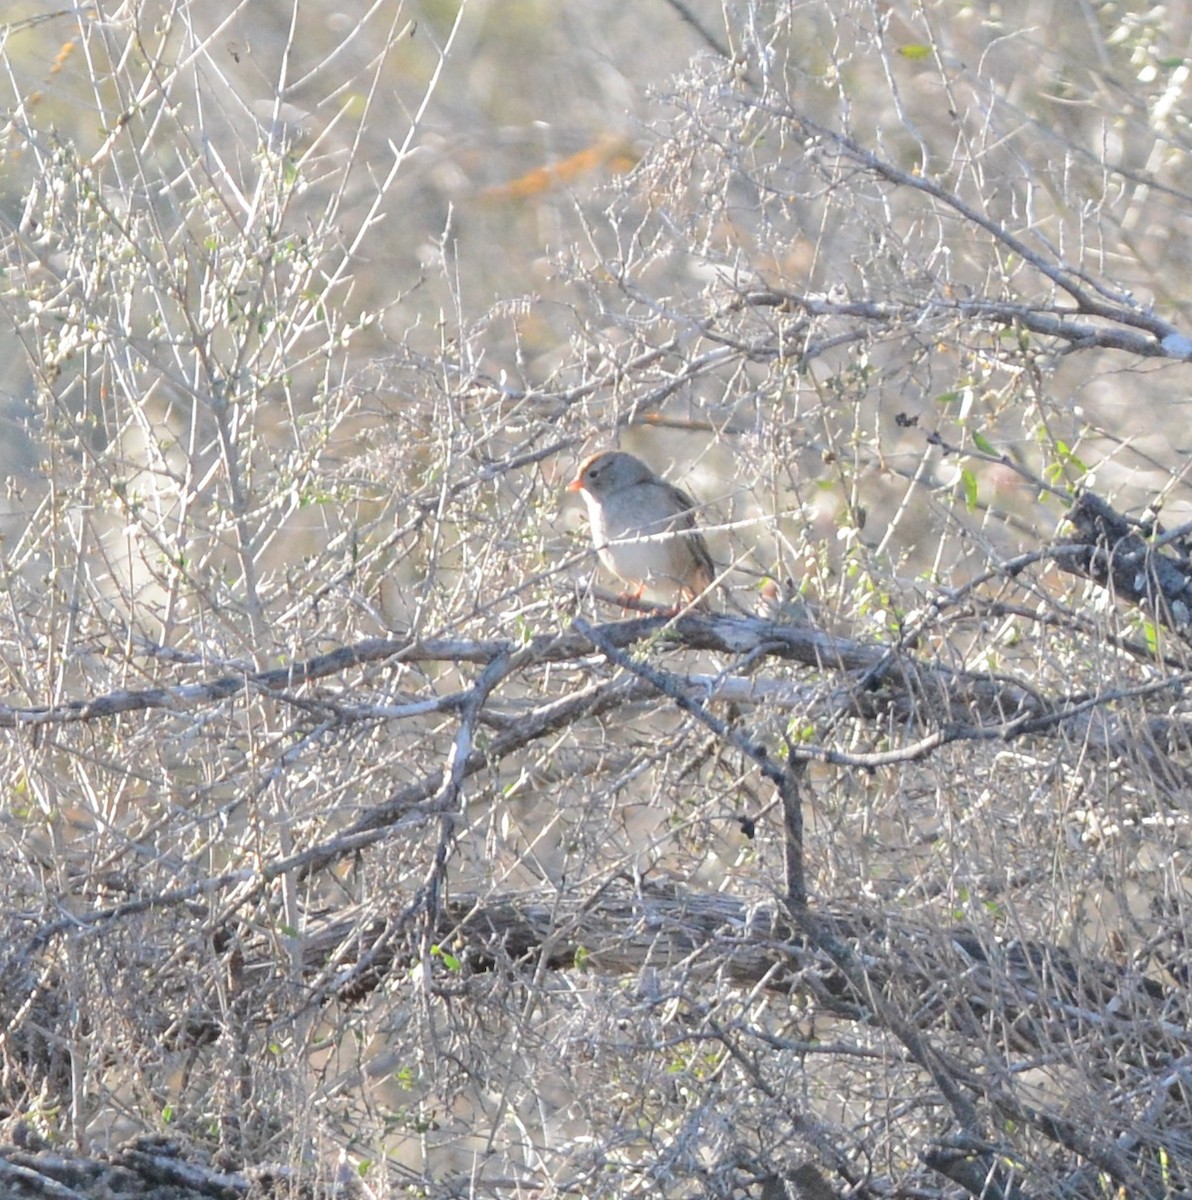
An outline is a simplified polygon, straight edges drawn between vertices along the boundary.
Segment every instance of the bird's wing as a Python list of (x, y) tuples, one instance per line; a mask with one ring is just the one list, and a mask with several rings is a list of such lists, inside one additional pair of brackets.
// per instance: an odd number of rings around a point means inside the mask
[(668, 484), (678, 509), (678, 523), (680, 531), (685, 533), (690, 532), (691, 536), (685, 539), (699, 567), (706, 575), (706, 583), (710, 586), (717, 574), (717, 569), (711, 555), (705, 539), (699, 529), (696, 517), (696, 505), (690, 496), (681, 489)]

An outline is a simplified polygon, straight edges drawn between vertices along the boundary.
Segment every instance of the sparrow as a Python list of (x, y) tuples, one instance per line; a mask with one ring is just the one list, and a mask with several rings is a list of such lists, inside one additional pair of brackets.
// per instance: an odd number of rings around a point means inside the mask
[(652, 471), (644, 461), (624, 451), (603, 451), (586, 458), (566, 490), (581, 493), (587, 507), (593, 543), (604, 566), (635, 589), (638, 598), (649, 588), (666, 591), (706, 612), (709, 607), (707, 595), (716, 578), (716, 569), (705, 541), (696, 524), (693, 499)]

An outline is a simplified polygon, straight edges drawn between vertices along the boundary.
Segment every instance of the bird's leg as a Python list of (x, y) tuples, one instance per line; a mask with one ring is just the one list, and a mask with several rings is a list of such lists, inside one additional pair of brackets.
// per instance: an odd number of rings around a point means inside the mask
[(643, 583), (634, 591), (627, 591), (620, 593), (617, 599), (625, 612), (636, 611), (640, 611), (641, 607), (641, 599), (645, 591), (645, 584)]

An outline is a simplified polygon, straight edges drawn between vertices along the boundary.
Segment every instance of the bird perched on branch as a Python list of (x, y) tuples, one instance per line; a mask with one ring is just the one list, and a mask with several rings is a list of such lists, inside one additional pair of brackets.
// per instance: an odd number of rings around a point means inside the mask
[(716, 579), (716, 569), (705, 541), (696, 524), (693, 501), (686, 493), (667, 482), (634, 455), (620, 451), (602, 451), (585, 459), (567, 490), (581, 493), (587, 505), (593, 542), (605, 567), (634, 588), (639, 598), (647, 588), (667, 591), (705, 612), (709, 608), (707, 594)]

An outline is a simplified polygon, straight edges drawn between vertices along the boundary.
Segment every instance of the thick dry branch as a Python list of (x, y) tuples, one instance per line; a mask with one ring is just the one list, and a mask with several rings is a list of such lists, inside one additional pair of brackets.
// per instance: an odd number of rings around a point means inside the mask
[(241, 1172), (217, 1169), (199, 1153), (189, 1153), (183, 1140), (152, 1137), (135, 1139), (109, 1153), (84, 1155), (48, 1149), (24, 1126), (19, 1127), (19, 1144), (0, 1144), (0, 1188), (4, 1197), (38, 1200), (249, 1200), (253, 1197), (303, 1195), (324, 1200), (362, 1200), (368, 1193), (347, 1167), (338, 1172), (313, 1164), (305, 1174), (286, 1165), (261, 1165)]
[[(996, 1081), (965, 1065), (965, 1043), (997, 1046), (999, 1055), (1013, 1061), (1028, 1047), (1048, 1056), (1064, 1045), (1111, 1081), (1127, 1066), (1159, 1091), (1163, 1080), (1192, 1054), (1192, 1016), (1181, 996), (1157, 982), (1108, 961), (1075, 960), (1059, 946), (1014, 941), (989, 945), (964, 928), (940, 930), (856, 909), (816, 918), (852, 964), (848, 971), (787, 919), (779, 906), (748, 905), (729, 896), (615, 882), (598, 896), (521, 895), (455, 896), (440, 909), (435, 935), (468, 972), (555, 969), (622, 975), (669, 971), (685, 980), (800, 995), (838, 1018), (885, 1028), (905, 1043), (907, 1031), (927, 1050), (937, 1085), (944, 1079), (968, 1109), (1000, 1114), (1013, 1108), (1015, 1121), (1034, 1126), (1044, 1138), (1089, 1161), (1123, 1184), (1138, 1186), (1137, 1160), (1178, 1147), (1182, 1129), (1156, 1129), (1128, 1144), (1101, 1145), (1082, 1128), (1051, 1111), (1021, 1104)], [(410, 961), (412, 949), (390, 940), (391, 922), (383, 916), (367, 922), (343, 914), (307, 938), (307, 971), (344, 980), (343, 998), (357, 999)], [(327, 954), (368, 957), (365, 973), (352, 972), (350, 961), (328, 962)], [(995, 1158), (969, 1151), (968, 1171)], [(373, 939), (386, 939), (381, 954), (370, 954)], [(1129, 1107), (1119, 1116), (1128, 1125)]]
[(1153, 546), (1139, 531), (1139, 527), (1117, 512), (1105, 501), (1087, 491), (1080, 495), (1066, 515), (1075, 532), (1062, 542), (1073, 551), (1056, 559), (1062, 570), (1091, 580), (1114, 595), (1142, 607), (1156, 620), (1177, 633), (1185, 640), (1192, 640), (1192, 562)]
[[(368, 639), (284, 668), (220, 676), (207, 682), (111, 693), (94, 699), (25, 708), (0, 706), (0, 728), (83, 722), (154, 709), (188, 711), (253, 691), (323, 713), (332, 724), (406, 719), (433, 713), (475, 713), (475, 719), (499, 733), (484, 749), (458, 756), (450, 769), (457, 782), (547, 733), (606, 710), (614, 698), (626, 703), (652, 693), (648, 683), (613, 693), (598, 702), (589, 688), (546, 698), (532, 709), (505, 704), (496, 690), (478, 705), (475, 685), (449, 694), (416, 695), (404, 704), (368, 704), (304, 690), (305, 685), (370, 664), (403, 665), (433, 662), (501, 664), (501, 680), (549, 662), (591, 667), (593, 639), (618, 651), (642, 645), (654, 662), (665, 661), (665, 651), (684, 649), (726, 654), (750, 661), (790, 662), (842, 677), (841, 689), (829, 700), (834, 712), (866, 719), (880, 713), (924, 732), (916, 739), (881, 751), (843, 750), (832, 746), (798, 745), (794, 757), (868, 769), (924, 759), (948, 743), (1068, 733), (1095, 754), (1111, 757), (1126, 750), (1147, 755), (1162, 778), (1182, 778), (1182, 772), (1162, 751), (1171, 724), (1148, 741), (1108, 712), (1114, 703), (1179, 685), (1179, 678), (1151, 681), (1131, 691), (1116, 689), (1068, 701), (1047, 698), (1016, 677), (972, 672), (941, 666), (899, 647), (863, 643), (806, 626), (779, 624), (755, 617), (721, 614), (690, 614), (677, 618), (655, 615), (539, 636), (525, 643), (499, 639)], [(699, 702), (815, 704), (805, 681), (726, 673), (711, 677), (672, 672), (670, 695), (682, 690)], [(278, 871), (317, 866), (362, 847), (352, 836), (382, 828), (444, 787), (444, 775), (437, 769), (370, 810), (333, 845), (309, 849), (287, 859)], [(1080, 548), (1066, 547), (1060, 563), (1080, 557)], [(1165, 612), (1187, 611), (1176, 604), (1166, 604)], [(1117, 565), (1121, 552), (1106, 558)]]
[[(790, 125), (801, 133), (810, 153), (832, 153), (894, 186), (923, 195), (959, 216), (969, 230), (983, 230), (995, 244), (1019, 257), (1073, 301), (1072, 309), (1037, 306), (1000, 306), (990, 300), (973, 305), (931, 303), (928, 307), (950, 307), (1009, 324), (1019, 324), (1044, 334), (1067, 340), (1072, 348), (1096, 346), (1126, 350), (1141, 355), (1187, 359), (1192, 356), (1192, 340), (1124, 292), (1114, 292), (1092, 281), (1081, 271), (1037, 251), (1014, 232), (921, 171), (905, 169), (875, 153), (850, 136), (838, 132), (787, 105), (767, 99), (743, 97), (741, 102)], [(867, 319), (887, 319), (877, 311), (860, 311), (849, 314)], [(1098, 324), (1075, 323), (1072, 317), (1093, 318)]]
[[(649, 640), (671, 649), (685, 648), (784, 660), (828, 671), (863, 673), (869, 690), (904, 693), (913, 711), (964, 711), (966, 719), (998, 722), (1027, 715), (1044, 716), (1047, 707), (1025, 683), (944, 668), (890, 648), (862, 643), (802, 626), (782, 625), (752, 617), (690, 614), (674, 620), (657, 615), (598, 626), (599, 635), (620, 650)], [(281, 697), (303, 685), (369, 664), (447, 662), (487, 665), (500, 658), (509, 658), (509, 673), (540, 664), (584, 660), (592, 654), (592, 640), (578, 629), (558, 634), (543, 634), (526, 643), (513, 640), (427, 639), (368, 639), (289, 666), (266, 671), (225, 674), (206, 682), (112, 692), (102, 696), (50, 706), (13, 707), (0, 704), (0, 728), (73, 723), (150, 710), (186, 711), (255, 690)], [(398, 711), (383, 706), (373, 710), (352, 706), (352, 719), (382, 719), (425, 711), (421, 705)], [(436, 697), (436, 712), (465, 704), (469, 690), (450, 697)]]
[[(1038, 942), (988, 943), (966, 928), (939, 929), (872, 911), (839, 909), (815, 918), (856, 969), (848, 973), (776, 905), (750, 904), (727, 895), (614, 879), (596, 892), (456, 894), (437, 906), (432, 936), (460, 966), (442, 965), (438, 984), (456, 993), (478, 975), (556, 970), (623, 976), (667, 972), (697, 1001), (702, 984), (798, 996), (838, 1019), (886, 1029), (883, 1011), (949, 1050), (933, 1056), (952, 1085), (989, 1113), (1013, 1110), (1015, 1122), (1032, 1124), (1042, 1136), (1121, 1180), (1135, 1181), (1134, 1163), (1178, 1138), (1180, 1128), (1141, 1129), (1124, 1106), (1119, 1123), (1135, 1130), (1135, 1141), (1116, 1148), (1092, 1146), (1084, 1131), (1046, 1111), (1018, 1105), (997, 1080), (963, 1063), (969, 1049), (1019, 1059), (1027, 1047), (1037, 1054), (1078, 1053), (1083, 1068), (1101, 1071), (1109, 1082), (1129, 1068), (1136, 1084), (1123, 1094), (1172, 1094), (1163, 1081), (1192, 1055), (1192, 1030), (1182, 994), (1108, 961), (1076, 960), (1059, 947)], [(368, 915), (356, 909), (313, 920), (301, 935), (302, 969), (317, 998), (356, 1001), (419, 959), (419, 930), (396, 910)], [(237, 941), (245, 973), (289, 996), (293, 980), (280, 967), (272, 934)], [(167, 1162), (165, 1178), (181, 1182), (186, 1166)], [(37, 1170), (27, 1153), (7, 1158), (14, 1167)], [(261, 1006), (260, 1020), (276, 1019), (268, 1005)]]
[[(1077, 319), (1085, 314), (1083, 309), (1036, 305), (1007, 301), (928, 298), (919, 303), (892, 301), (840, 300), (818, 295), (775, 290), (745, 294), (742, 303), (751, 307), (769, 307), (804, 313), (814, 318), (839, 317), (883, 327), (919, 327), (933, 318), (950, 318), (985, 322), (990, 325), (1024, 329), (1066, 344), (1069, 351), (1091, 347), (1120, 350), (1143, 357), (1189, 357), (1192, 345), (1171, 332), (1171, 326), (1159, 321), (1155, 334), (1110, 323), (1096, 323)], [(1095, 314), (1101, 322), (1109, 320), (1105, 311)]]
[[(808, 990), (821, 1002), (830, 997), (837, 1014), (868, 1020), (868, 1004), (776, 906), (754, 905), (724, 894), (688, 891), (669, 886), (615, 882), (601, 891), (598, 903), (585, 896), (561, 896), (555, 893), (458, 894), (445, 901), (438, 916), (437, 938), (473, 971), (487, 971), (500, 964), (543, 960), (550, 969), (568, 969), (582, 960), (586, 969), (616, 976), (651, 968), (713, 973), (726, 983), (784, 993)], [(839, 943), (850, 946), (867, 965), (871, 989), (894, 980), (920, 999), (923, 1016), (949, 1023), (958, 1001), (946, 985), (965, 978), (964, 1010), (985, 1017), (996, 1011), (1007, 1030), (1018, 1019), (1017, 1038), (1033, 1028), (1022, 1016), (1030, 1009), (1077, 1030), (1120, 1028), (1168, 1041), (1182, 1053), (1192, 1050), (1192, 1014), (1183, 1013), (1178, 997), (1153, 980), (1131, 973), (1108, 961), (1075, 961), (1062, 947), (1012, 941), (991, 948), (963, 926), (944, 931), (865, 912), (840, 909), (818, 918)], [(304, 934), (308, 972), (325, 970), (332, 951), (364, 953), (389, 925), (388, 916), (362, 923), (358, 914), (340, 913)], [(373, 958), (374, 984), (402, 958), (394, 947), (388, 957)]]

